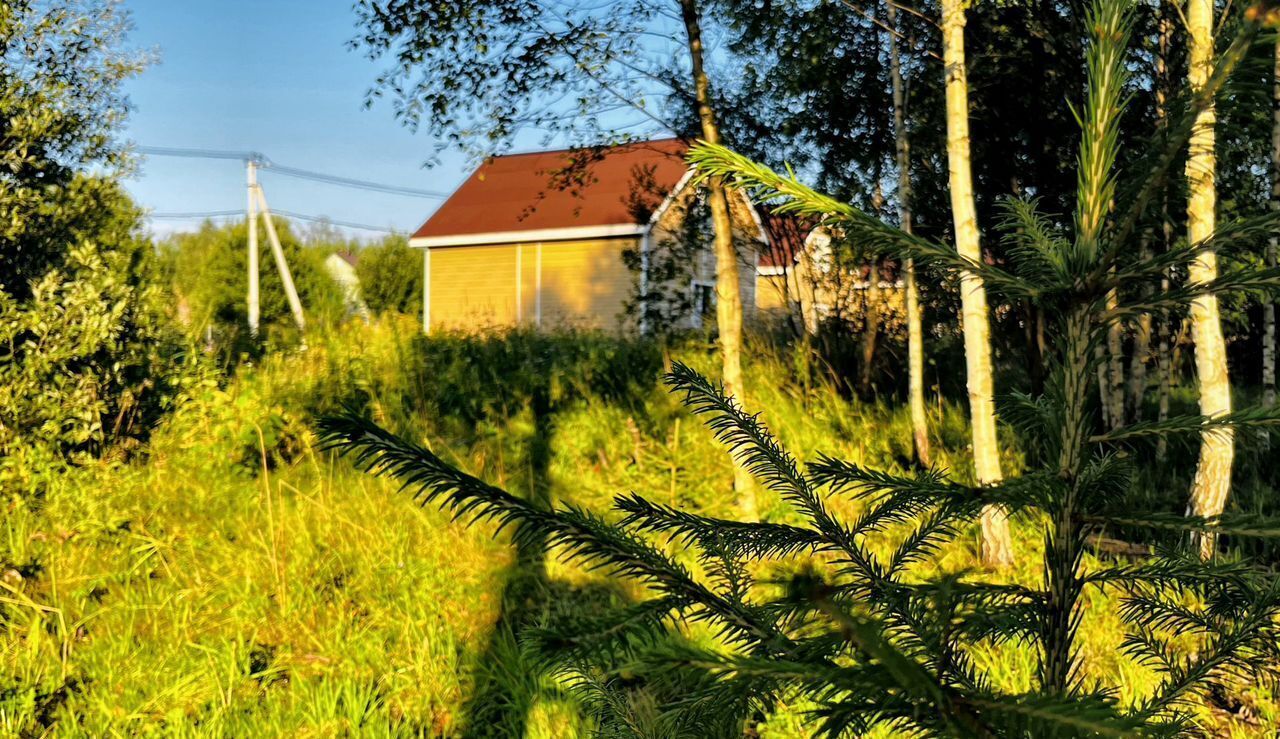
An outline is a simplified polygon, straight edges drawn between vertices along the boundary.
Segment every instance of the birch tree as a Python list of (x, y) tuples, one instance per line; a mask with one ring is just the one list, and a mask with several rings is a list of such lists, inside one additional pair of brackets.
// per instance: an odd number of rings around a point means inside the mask
[[(1276, 406), (1276, 320), (1275, 301), (1264, 298), (1262, 309), (1263, 331), (1262, 364), (1263, 405), (1268, 408)], [(1276, 44), (1274, 52), (1273, 87), (1273, 121), (1271, 143), (1271, 199), (1269, 205), (1273, 212), (1280, 211), (1280, 43)], [(1265, 254), (1265, 261), (1268, 269), (1277, 265), (1277, 253), (1280, 249), (1280, 239), (1273, 233), (1268, 242)]]
[[(913, 258), (904, 260), (904, 277), (908, 348), (908, 398), (913, 438), (913, 449), (917, 461), (924, 466), (931, 466), (932, 459), (924, 397), (924, 354), (922, 314)], [(905, 233), (911, 234), (913, 230), (910, 166), (910, 146), (906, 125), (906, 101), (898, 37), (897, 6), (889, 1), (886, 5), (889, 30), (889, 55), (892, 92), (896, 161), (898, 173), (898, 189), (897, 193), (899, 226)]]
[[(1173, 34), (1173, 24), (1169, 7), (1170, 0), (1161, 0), (1159, 9), (1157, 50), (1155, 76), (1155, 111), (1157, 128), (1163, 135), (1168, 129), (1168, 102), (1172, 79), (1170, 68), (1170, 57)], [(1160, 323), (1156, 360), (1158, 395), (1157, 421), (1162, 423), (1168, 420), (1174, 374), (1172, 360), (1174, 325), (1166, 316)], [(1162, 248), (1166, 253), (1172, 248), (1174, 229), (1170, 212), (1168, 187), (1162, 185), (1160, 195), (1160, 231)], [(1157, 440), (1156, 462), (1163, 462), (1167, 454), (1167, 440), (1163, 436)], [(1168, 271), (1161, 275), (1160, 292), (1165, 294), (1171, 285)], [(1140, 395), (1135, 405), (1140, 407), (1141, 399)]]
[[(1195, 297), (1190, 306), (1191, 324), (1202, 416), (1215, 417), (1231, 413), (1232, 405), (1225, 344), (1216, 294), (1209, 293)], [(1193, 244), (1205, 243), (1214, 235), (1216, 221), (1216, 203), (1215, 107), (1212, 99), (1202, 100), (1194, 120), (1185, 170), (1188, 187), (1188, 241)], [(1202, 434), (1198, 464), (1190, 493), (1190, 512), (1197, 516), (1211, 517), (1224, 511), (1230, 486), (1234, 451), (1234, 429), (1228, 427)], [(1189, 81), (1192, 94), (1198, 97), (1209, 82), (1214, 67), (1214, 0), (1187, 0), (1186, 22), (1189, 39)], [(1188, 279), (1193, 283), (1208, 283), (1218, 276), (1217, 252), (1210, 248), (1202, 251), (1189, 266)], [(1216, 546), (1213, 536), (1199, 536), (1201, 555), (1208, 557)]]
[[(978, 264), (982, 259), (970, 159), (968, 89), (964, 43), (965, 10), (963, 0), (943, 0), (941, 7), (947, 130), (947, 157), (956, 248), (965, 259)], [(985, 286), (981, 277), (971, 270), (965, 270), (960, 279), (963, 330), (975, 476), (981, 485), (994, 485), (1002, 480), (995, 414), (989, 318)], [(987, 506), (982, 513), (982, 561), (989, 566), (1007, 567), (1013, 562), (1012, 544), (1006, 514), (996, 506)]]
[[(722, 378), (725, 394), (741, 403), (744, 389), (741, 364), (742, 342), (742, 307), (739, 276), (739, 262), (734, 243), (727, 193), (721, 179), (713, 177), (708, 180), (709, 204), (712, 216), (716, 265), (716, 305), (718, 336), (722, 365)], [(685, 28), (699, 122), (703, 140), (711, 144), (719, 144), (721, 139), (715, 111), (712, 106), (710, 84), (705, 68), (700, 16), (697, 0), (680, 0), (682, 22)], [(749, 521), (759, 517), (751, 476), (741, 465), (734, 463), (734, 488), (741, 516)]]

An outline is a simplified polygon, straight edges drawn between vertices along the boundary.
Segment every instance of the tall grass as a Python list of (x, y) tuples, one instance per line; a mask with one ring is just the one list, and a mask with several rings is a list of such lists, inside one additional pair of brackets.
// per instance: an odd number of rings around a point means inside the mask
[[(308, 352), (270, 354), (228, 379), (210, 371), (187, 377), (183, 402), (153, 437), (148, 453), (128, 463), (101, 463), (62, 478), (38, 505), (12, 505), (0, 532), (0, 734), (70, 736), (575, 736), (586, 731), (578, 712), (553, 680), (522, 660), (516, 631), (561, 610), (587, 611), (636, 597), (622, 585), (548, 561), (535, 579), (505, 540), (457, 526), (395, 494), (394, 484), (365, 476), (315, 450), (311, 417), (354, 403), (455, 461), (468, 471), (517, 492), (599, 508), (625, 490), (670, 491), (678, 506), (716, 514), (733, 510), (732, 468), (709, 434), (658, 384), (665, 360), (661, 346), (591, 334), (422, 337), (413, 320), (390, 318), (371, 324), (352, 323), (311, 338)], [(823, 449), (877, 468), (901, 469), (910, 459), (910, 426), (904, 408), (850, 401), (820, 376), (799, 383), (790, 350), (760, 342), (751, 345), (750, 402), (769, 409), (765, 420), (793, 450)], [(1141, 693), (1151, 675), (1118, 656), (1111, 602), (1089, 604), (1087, 672), (1123, 677), (1127, 700)], [(933, 410), (941, 465), (965, 469), (967, 434), (961, 410), (945, 402)], [(981, 653), (1011, 685), (1027, 679), (1034, 660), (1013, 646)], [(668, 348), (666, 354), (707, 372), (717, 365), (710, 344), (690, 343)], [(1265, 691), (1248, 693), (1259, 736), (1280, 721)], [(781, 711), (761, 727), (766, 736), (804, 736), (795, 712)], [(976, 536), (947, 551), (948, 564), (973, 564)], [(766, 517), (783, 517), (781, 506), (766, 507)], [(1024, 552), (1039, 544), (1019, 537)]]

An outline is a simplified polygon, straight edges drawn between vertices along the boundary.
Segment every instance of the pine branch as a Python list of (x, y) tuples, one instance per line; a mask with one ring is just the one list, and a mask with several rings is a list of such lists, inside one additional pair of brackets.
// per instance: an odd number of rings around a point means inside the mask
[(738, 555), (754, 559), (790, 556), (804, 550), (814, 550), (832, 546), (825, 538), (811, 530), (790, 525), (762, 522), (746, 522), (701, 516), (649, 501), (634, 494), (614, 499), (614, 509), (627, 514), (620, 522), (621, 526), (640, 532), (665, 534), (682, 545), (723, 546)]
[(1134, 9), (1132, 3), (1100, 2), (1088, 8), (1084, 26), (1090, 30), (1086, 59), (1088, 82), (1083, 113), (1075, 116), (1082, 130), (1077, 165), (1077, 205), (1075, 217), (1075, 239), (1061, 253), (1067, 257), (1069, 274), (1079, 274), (1096, 263), (1109, 213), (1115, 202), (1116, 180), (1116, 163), (1119, 147), (1120, 124), (1126, 105), (1125, 87), (1128, 77), (1125, 59)]
[(1143, 593), (1127, 595), (1121, 602), (1120, 615), (1127, 622), (1137, 625), (1146, 630), (1161, 630), (1181, 634), (1194, 633), (1209, 634), (1216, 633), (1220, 625), (1216, 620), (1181, 604), (1152, 595)]
[(954, 539), (957, 534), (957, 524), (970, 520), (976, 516), (979, 508), (972, 505), (957, 506), (953, 505), (941, 505), (936, 508), (933, 513), (907, 535), (891, 555), (887, 570), (887, 577), (893, 577), (899, 574), (909, 565), (935, 553), (944, 540)]
[(1159, 146), (1153, 147), (1158, 152), (1151, 165), (1140, 173), (1129, 193), (1117, 200), (1130, 205), (1116, 220), (1117, 224), (1105, 240), (1105, 250), (1085, 283), (1098, 285), (1105, 277), (1110, 267), (1119, 261), (1118, 255), (1129, 246), (1129, 239), (1158, 193), (1168, 186), (1169, 175), (1192, 134), (1194, 123), (1199, 113), (1213, 104), (1216, 97), (1254, 43), (1260, 29), (1257, 20), (1249, 20), (1242, 24), (1234, 39), (1218, 60), (1209, 79), (1189, 102), (1187, 109), (1169, 126), (1163, 130)]
[(1181, 532), (1192, 532), (1255, 538), (1280, 538), (1280, 519), (1244, 514), (1225, 514), (1211, 517), (1185, 516), (1170, 514), (1153, 513), (1145, 515), (1098, 515), (1082, 516), (1082, 522), (1097, 526), (1142, 528)]
[(1002, 241), (1018, 275), (1027, 280), (1046, 286), (1046, 293), (1050, 286), (1060, 289), (1070, 284), (1070, 273), (1061, 256), (1068, 251), (1068, 243), (1048, 218), (1039, 211), (1039, 198), (1004, 198), (999, 201), (1000, 217), (997, 226), (1003, 234)]
[(498, 531), (515, 523), (515, 539), (528, 544), (558, 546), (565, 550), (564, 556), (591, 569), (601, 568), (655, 587), (668, 595), (699, 603), (739, 639), (780, 649), (790, 642), (771, 626), (757, 621), (748, 610), (724, 599), (697, 583), (684, 568), (645, 542), (580, 509), (568, 507), (548, 512), (453, 468), (424, 447), (400, 440), (366, 419), (350, 414), (323, 419), (318, 422), (323, 449), (334, 450), (352, 458), (356, 466), (373, 474), (396, 477), (402, 482), (401, 488), (422, 504), (434, 504), (471, 524), (488, 519), (498, 522)]
[(1240, 410), (1214, 417), (1195, 415), (1176, 416), (1163, 421), (1151, 421), (1132, 424), (1090, 437), (1090, 442), (1098, 444), (1122, 442), (1142, 438), (1191, 433), (1213, 433), (1229, 428), (1267, 427), (1280, 424), (1280, 408), (1265, 408), (1259, 406)]
[(1180, 246), (1156, 253), (1143, 260), (1122, 265), (1102, 283), (1102, 289), (1123, 288), (1139, 281), (1156, 281), (1174, 271), (1183, 270), (1200, 257), (1209, 253), (1228, 255), (1253, 248), (1280, 227), (1280, 211), (1268, 211), (1260, 215), (1240, 217), (1220, 222), (1210, 238), (1190, 247)]
[[(814, 486), (827, 486), (835, 493), (851, 491), (859, 498), (883, 493), (890, 505), (929, 504), (968, 505), (978, 508), (988, 505), (1000, 505), (1012, 510), (1044, 505), (1046, 501), (1035, 492), (1051, 477), (1051, 473), (1033, 473), (1017, 478), (1011, 478), (997, 485), (971, 487), (948, 481), (940, 471), (932, 470), (919, 473), (914, 477), (907, 477), (867, 468), (848, 462), (822, 455), (808, 467), (809, 478)], [(851, 528), (857, 533), (862, 529), (856, 525)]]
[(1140, 733), (1147, 725), (1140, 719), (1120, 713), (1112, 700), (1079, 696), (1050, 696), (1034, 694), (1025, 694), (1018, 696), (985, 697), (977, 696), (966, 697), (966, 702), (993, 724), (998, 736), (1108, 736), (1129, 737)]
[(1243, 562), (1221, 561), (1204, 561), (1197, 555), (1168, 551), (1160, 553), (1159, 557), (1137, 565), (1109, 566), (1083, 576), (1083, 582), (1104, 587), (1114, 585), (1128, 586), (1135, 585), (1145, 585), (1162, 588), (1175, 587), (1186, 587), (1198, 584), (1244, 583), (1259, 576), (1260, 572), (1257, 567)]
[(853, 556), (863, 556), (855, 542), (851, 532), (829, 512), (825, 504), (800, 473), (793, 457), (785, 451), (759, 421), (759, 416), (746, 413), (734, 399), (726, 397), (722, 389), (682, 363), (674, 362), (666, 380), (673, 390), (683, 393), (685, 405), (694, 413), (705, 417), (705, 422), (720, 443), (727, 447), (739, 464), (799, 509), (811, 522), (827, 542)]
[(668, 635), (667, 629), (673, 617), (694, 604), (690, 600), (669, 596), (645, 601), (596, 617), (567, 615), (546, 626), (527, 629), (521, 634), (521, 646), (526, 657), (548, 670), (560, 665), (582, 663), (607, 664), (633, 653), (637, 648), (650, 647)]
[(1195, 299), (1203, 296), (1253, 292), (1269, 295), (1280, 294), (1280, 267), (1268, 269), (1234, 269), (1220, 274), (1217, 278), (1207, 282), (1189, 283), (1156, 295), (1145, 296), (1141, 300), (1125, 303), (1103, 313), (1102, 318), (1107, 323), (1128, 320), (1139, 314), (1165, 312), (1183, 309)]
[(861, 247), (872, 253), (914, 259), (918, 264), (938, 269), (952, 276), (966, 271), (981, 277), (988, 286), (1014, 299), (1030, 298), (1040, 294), (1040, 287), (996, 267), (965, 258), (953, 249), (904, 232), (877, 219), (848, 204), (818, 193), (799, 181), (793, 171), (784, 176), (724, 147), (702, 142), (688, 154), (688, 161), (704, 175), (728, 178), (734, 186), (747, 192), (755, 202), (768, 203), (776, 212), (793, 214), (821, 220), (824, 224), (840, 228)]
[(1213, 683), (1218, 675), (1255, 672), (1264, 668), (1250, 659), (1254, 652), (1274, 650), (1276, 640), (1280, 633), (1275, 622), (1280, 613), (1280, 585), (1274, 580), (1267, 590), (1259, 592), (1249, 606), (1247, 615), (1219, 634), (1207, 648), (1200, 650), (1195, 658), (1172, 669), (1154, 696), (1143, 703), (1134, 713), (1135, 717), (1153, 718), (1186, 701), (1191, 695)]
[(1149, 628), (1130, 626), (1128, 631), (1120, 646), (1120, 651), (1144, 666), (1167, 673), (1176, 668), (1176, 659), (1171, 655), (1169, 645), (1161, 639)]

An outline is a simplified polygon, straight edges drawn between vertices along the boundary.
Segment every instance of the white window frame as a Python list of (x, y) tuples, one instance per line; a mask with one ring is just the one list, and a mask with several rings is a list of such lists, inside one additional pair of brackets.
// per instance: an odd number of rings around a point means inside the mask
[(703, 311), (698, 303), (698, 288), (703, 287), (709, 287), (712, 304), (708, 307), (713, 311), (718, 297), (716, 290), (716, 282), (712, 280), (693, 279), (690, 283), (690, 289), (692, 296), (693, 309), (691, 313), (692, 328), (699, 329), (703, 327)]

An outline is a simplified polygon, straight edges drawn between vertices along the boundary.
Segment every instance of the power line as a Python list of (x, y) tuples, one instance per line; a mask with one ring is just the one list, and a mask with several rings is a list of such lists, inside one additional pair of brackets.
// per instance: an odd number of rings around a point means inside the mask
[(269, 163), (264, 165), (263, 171), (335, 185), (408, 196), (438, 199), (447, 197), (446, 193), (441, 192), (380, 183), (332, 175)]
[[(397, 229), (353, 222), (337, 220), (322, 216), (316, 216), (276, 209), (271, 209), (271, 214), (299, 220), (320, 223), (325, 223), (346, 228), (387, 233), (396, 233)], [(148, 214), (151, 219), (174, 220), (185, 220), (242, 217), (246, 214), (244, 210), (225, 210), (223, 211), (163, 212)]]
[(139, 153), (151, 155), (185, 158), (232, 159), (244, 161), (254, 161), (264, 170), (287, 176), (319, 182), (333, 185), (406, 196), (439, 199), (447, 197), (447, 193), (376, 182), (351, 178), (276, 164), (260, 152), (189, 148), (138, 146)]
[(275, 209), (271, 209), (271, 213), (285, 216), (290, 218), (319, 223), (324, 223), (348, 228), (387, 233), (397, 233), (397, 230), (393, 228), (369, 225), (352, 222), (336, 220), (321, 216), (313, 216)]
[(149, 214), (149, 218), (158, 219), (189, 219), (243, 216), (245, 212), (244, 210), (225, 210), (223, 211), (201, 211), (179, 212), (157, 212)]
[(140, 146), (136, 149), (141, 153), (149, 155), (188, 158), (230, 159), (259, 161), (263, 162), (267, 161), (265, 156), (258, 152), (246, 151), (218, 150), (210, 149)]

